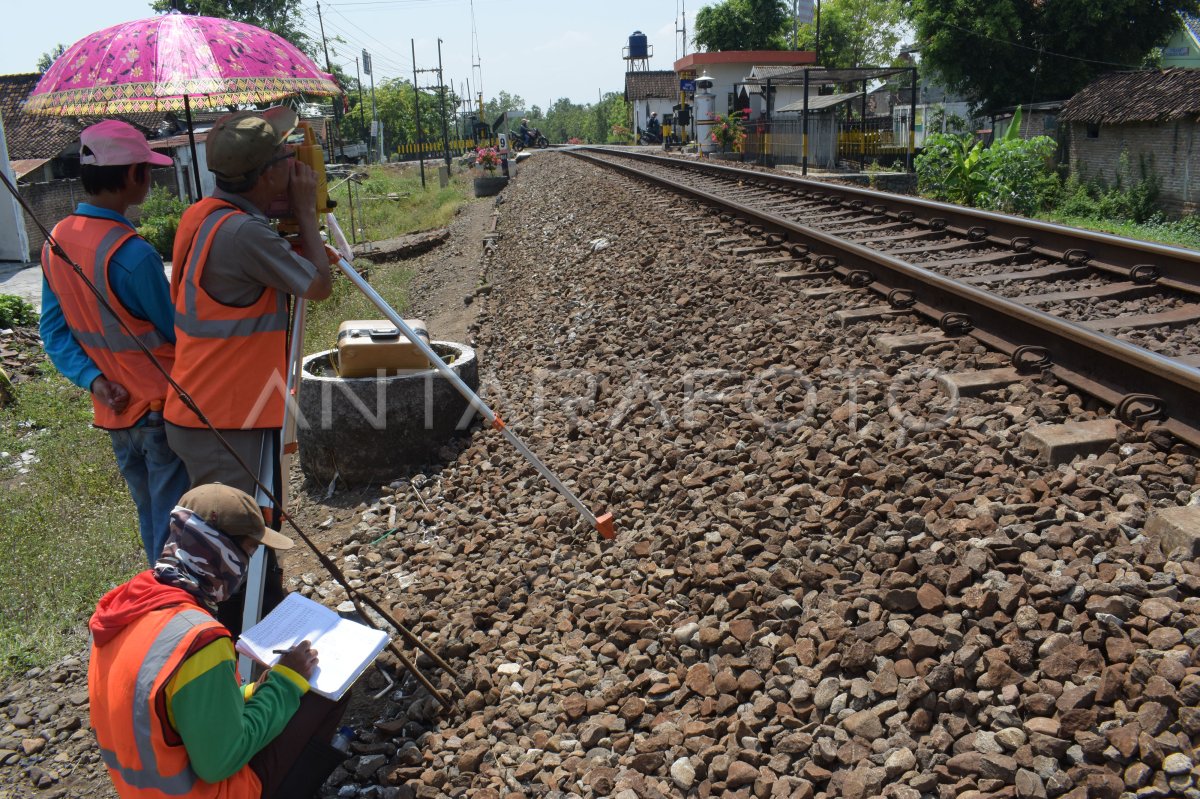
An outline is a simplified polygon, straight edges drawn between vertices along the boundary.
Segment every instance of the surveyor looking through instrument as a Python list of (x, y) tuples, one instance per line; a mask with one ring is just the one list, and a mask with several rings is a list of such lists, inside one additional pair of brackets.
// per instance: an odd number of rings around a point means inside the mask
[[(259, 112), (241, 111), (218, 118), (207, 138), (208, 167), (216, 176), (217, 191), (184, 211), (174, 243), (171, 293), (175, 308), (177, 346), (172, 376), (189, 394), (244, 462), (259, 470), (258, 479), (278, 497), (284, 476), (279, 474), (280, 431), (283, 424), (288, 365), (288, 296), (322, 300), (331, 292), (330, 270), (316, 215), (316, 179), (312, 169), (296, 159), (286, 140), (298, 121), (295, 113), (284, 106)], [(166, 401), (167, 436), (172, 448), (182, 457), (193, 485), (218, 482), (255, 494), (255, 482), (173, 391)], [(278, 566), (269, 558), (264, 613), (282, 599), (282, 584)], [(300, 230), (295, 246), (273, 229), (268, 213), (287, 214)], [(241, 597), (235, 597), (219, 615), (230, 629), (240, 630)], [(259, 497), (260, 505), (269, 506), (267, 498)]]
[(141, 133), (125, 122), (109, 120), (85, 128), (81, 134), (80, 169), (85, 198), (71, 215), (55, 225), (52, 236), (69, 258), (82, 267), (90, 283), (104, 291), (112, 310), (106, 308), (48, 243), (42, 251), (43, 282), (40, 333), (46, 351), (56, 368), (73, 383), (91, 392), (95, 426), (108, 431), (116, 460), (137, 508), (140, 535), (148, 563), (155, 563), (166, 539), (170, 512), (190, 483), (184, 465), (168, 445), (162, 414), (168, 382), (159, 371), (146, 368), (145, 357), (131, 337), (137, 336), (168, 371), (175, 357), (174, 313), (161, 257), (125, 216), (130, 207), (143, 203), (151, 186), (150, 167), (172, 165), (171, 158), (152, 151)]

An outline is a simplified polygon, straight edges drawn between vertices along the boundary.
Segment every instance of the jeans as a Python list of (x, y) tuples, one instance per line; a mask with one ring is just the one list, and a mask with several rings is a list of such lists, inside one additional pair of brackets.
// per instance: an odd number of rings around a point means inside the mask
[(109, 431), (118, 467), (128, 486), (138, 511), (139, 530), (148, 561), (151, 566), (156, 562), (167, 539), (171, 512), (190, 485), (184, 464), (167, 444), (166, 435), (161, 412), (152, 411), (142, 418), (133, 428)]

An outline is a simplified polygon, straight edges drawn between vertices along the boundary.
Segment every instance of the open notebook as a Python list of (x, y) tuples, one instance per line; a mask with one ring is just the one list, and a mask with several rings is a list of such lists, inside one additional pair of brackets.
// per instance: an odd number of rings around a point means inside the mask
[(306, 639), (317, 651), (319, 665), (309, 680), (311, 690), (320, 695), (335, 700), (340, 699), (389, 641), (387, 633), (341, 617), (334, 611), (297, 593), (291, 593), (260, 622), (242, 633), (235, 646), (238, 651), (268, 667), (277, 664), (281, 657), (272, 650), (289, 649)]

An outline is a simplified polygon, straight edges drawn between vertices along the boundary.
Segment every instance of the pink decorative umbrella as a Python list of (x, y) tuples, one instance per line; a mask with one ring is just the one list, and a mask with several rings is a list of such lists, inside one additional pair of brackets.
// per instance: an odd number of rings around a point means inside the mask
[[(184, 109), (191, 135), (190, 108), (193, 102), (202, 107), (271, 102), (293, 94), (338, 95), (341, 91), (330, 74), (323, 72), (291, 42), (261, 28), (230, 20), (171, 12), (165, 15), (119, 24), (89, 35), (67, 48), (47, 71), (25, 103), (26, 112), (62, 115), (108, 115)], [(199, 181), (193, 143), (193, 161)]]

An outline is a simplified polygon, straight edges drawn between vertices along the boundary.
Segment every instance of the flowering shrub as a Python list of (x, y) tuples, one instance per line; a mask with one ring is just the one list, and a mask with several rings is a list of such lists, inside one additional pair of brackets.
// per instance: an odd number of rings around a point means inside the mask
[(720, 145), (723, 151), (741, 151), (746, 135), (742, 125), (742, 116), (740, 112), (734, 112), (728, 115), (711, 115), (713, 123), (710, 127), (710, 138), (712, 142)]
[(481, 167), (490, 174), (494, 172), (501, 164), (500, 156), (497, 150), (491, 147), (477, 149), (476, 154), (475, 164)]
[(568, 144), (576, 145), (585, 144), (584, 140), (578, 137), (570, 137), (567, 141)]

